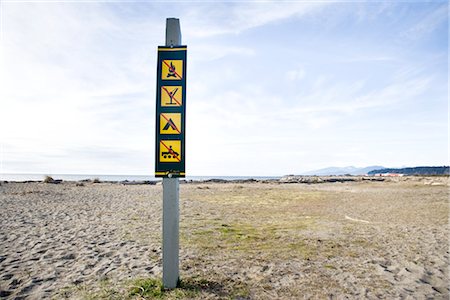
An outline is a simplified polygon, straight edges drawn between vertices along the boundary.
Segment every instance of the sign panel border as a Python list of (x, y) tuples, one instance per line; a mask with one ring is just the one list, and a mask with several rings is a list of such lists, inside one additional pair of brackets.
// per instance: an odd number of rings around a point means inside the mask
[[(170, 177), (174, 178), (179, 177), (185, 177), (185, 134), (186, 104), (186, 70), (187, 46), (170, 47), (164, 46), (158, 46), (157, 71), (156, 105), (156, 124), (155, 147), (155, 177)], [(181, 144), (181, 150), (180, 161), (176, 162), (162, 162), (160, 158), (161, 148), (161, 140), (169, 141), (172, 140), (180, 140)], [(181, 113), (181, 123), (180, 134), (161, 134), (160, 126), (160, 115), (166, 113)], [(162, 105), (162, 86), (181, 86), (181, 105), (167, 106)], [(180, 74), (181, 79), (177, 80), (173, 80), (172, 78), (166, 79), (162, 79), (162, 67), (163, 61), (169, 61), (172, 60), (182, 60), (182, 74)]]

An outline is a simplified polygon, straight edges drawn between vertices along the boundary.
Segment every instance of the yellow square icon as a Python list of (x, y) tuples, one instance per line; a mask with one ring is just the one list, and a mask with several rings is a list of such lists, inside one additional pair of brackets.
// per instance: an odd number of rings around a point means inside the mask
[(161, 106), (168, 107), (173, 107), (182, 106), (182, 86), (162, 86), (161, 89)]
[(159, 158), (160, 156), (160, 162), (181, 162), (181, 141), (179, 140), (161, 140), (160, 143), (160, 153)]
[(161, 80), (181, 80), (183, 77), (183, 60), (163, 60), (162, 63), (162, 76)]
[(181, 134), (181, 113), (161, 113), (160, 116), (160, 134)]

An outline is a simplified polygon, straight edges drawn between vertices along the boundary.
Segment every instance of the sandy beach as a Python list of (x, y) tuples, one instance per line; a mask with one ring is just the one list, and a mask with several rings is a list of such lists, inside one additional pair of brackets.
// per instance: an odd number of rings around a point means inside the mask
[[(324, 299), (399, 299), (449, 299), (449, 190), (447, 177), (403, 177), (377, 182), (359, 180), (351, 182), (293, 183), (266, 182), (238, 183), (189, 183), (180, 185), (180, 278), (191, 283), (193, 293), (188, 297), (203, 299), (287, 299), (303, 298)], [(118, 183), (64, 182), (58, 184), (1, 182), (0, 190), (0, 299), (115, 299), (140, 298), (129, 293), (138, 278), (162, 278), (161, 251), (162, 185), (126, 185)]]

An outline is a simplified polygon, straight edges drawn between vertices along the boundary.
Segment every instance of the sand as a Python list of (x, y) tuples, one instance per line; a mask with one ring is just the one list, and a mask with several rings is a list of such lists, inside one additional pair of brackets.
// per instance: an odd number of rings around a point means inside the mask
[[(289, 299), (298, 298), (332, 299), (353, 298), (374, 298), (449, 299), (449, 198), (448, 179), (444, 177), (405, 177), (390, 179), (384, 182), (368, 182), (364, 181), (309, 184), (249, 183), (199, 183), (182, 184), (180, 194), (180, 273), (182, 279), (198, 283), (193, 298)], [(161, 223), (162, 185), (127, 185), (108, 183), (87, 183), (79, 187), (74, 181), (57, 184), (33, 183), (0, 183), (0, 298), (5, 299), (77, 299), (94, 298), (114, 299), (132, 298), (128, 292), (137, 278), (161, 278)]]

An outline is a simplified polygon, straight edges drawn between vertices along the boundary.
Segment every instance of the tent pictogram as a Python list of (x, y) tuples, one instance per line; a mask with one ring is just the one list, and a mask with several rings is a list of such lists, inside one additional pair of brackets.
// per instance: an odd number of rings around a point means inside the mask
[(161, 89), (161, 106), (166, 107), (171, 107), (182, 106), (182, 86), (162, 86)]
[(160, 134), (181, 134), (181, 114), (179, 113), (161, 113), (160, 116)]
[(181, 60), (163, 60), (162, 63), (162, 80), (179, 80), (183, 78), (183, 61)]
[(181, 141), (179, 140), (161, 140), (160, 143), (160, 153), (159, 158), (160, 162), (181, 162)]

